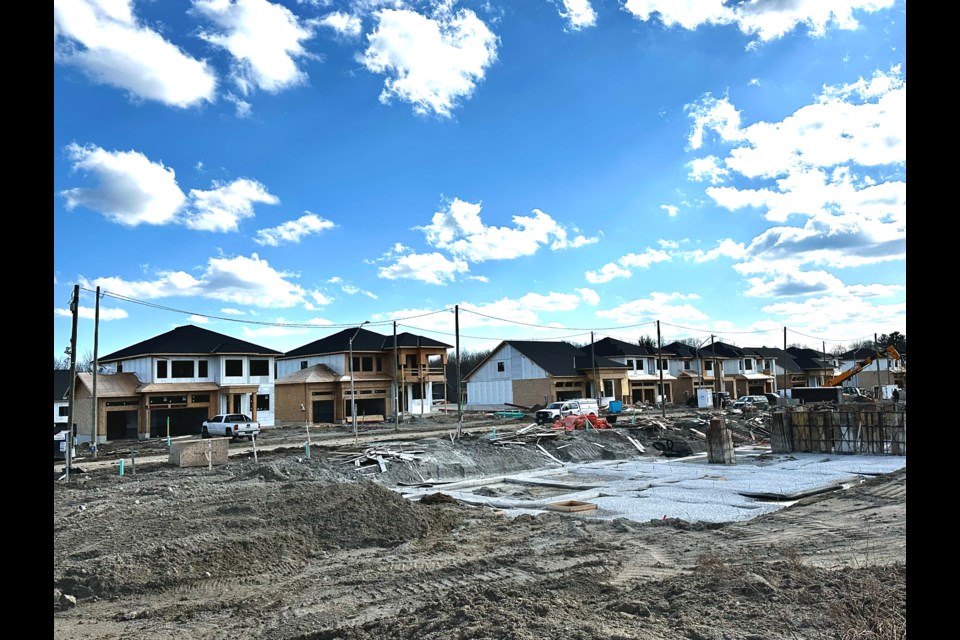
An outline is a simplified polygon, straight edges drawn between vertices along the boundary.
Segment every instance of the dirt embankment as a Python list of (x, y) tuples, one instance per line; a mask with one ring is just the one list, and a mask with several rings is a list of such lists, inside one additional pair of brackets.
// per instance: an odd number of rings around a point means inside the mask
[[(507, 518), (490, 509), (456, 503), (437, 486), (430, 498), (411, 503), (389, 487), (405, 478), (423, 476), (465, 477), (485, 463), (483, 452), (498, 448), (476, 436), (453, 444), (473, 465), (390, 467), (387, 474), (354, 467), (317, 448), (309, 460), (297, 451), (268, 452), (257, 462), (242, 456), (212, 470), (152, 465), (122, 477), (113, 472), (89, 473), (54, 485), (54, 637), (66, 640), (98, 638), (292, 639), (607, 638), (781, 639), (906, 638), (906, 471), (876, 478), (849, 489), (806, 498), (785, 509), (737, 524), (707, 525), (667, 519), (641, 523), (625, 520), (599, 521), (568, 513)], [(573, 456), (579, 448), (596, 456), (640, 455), (624, 438), (625, 447), (611, 452), (595, 446), (544, 444), (552, 454)], [(533, 446), (506, 447), (507, 466), (542, 465), (548, 460)], [(579, 444), (592, 436), (582, 432), (569, 437)]]

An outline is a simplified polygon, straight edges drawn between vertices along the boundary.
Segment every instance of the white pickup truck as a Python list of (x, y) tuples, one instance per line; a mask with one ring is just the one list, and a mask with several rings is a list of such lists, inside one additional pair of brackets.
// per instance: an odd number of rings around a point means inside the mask
[(535, 414), (536, 423), (539, 425), (553, 423), (558, 419), (570, 415), (590, 415), (599, 416), (600, 412), (600, 408), (597, 400), (588, 398), (580, 398), (550, 403), (544, 409), (538, 410)]
[(237, 438), (245, 437), (249, 439), (260, 434), (260, 423), (243, 414), (220, 414), (206, 420), (202, 424), (201, 437), (208, 438), (218, 436)]

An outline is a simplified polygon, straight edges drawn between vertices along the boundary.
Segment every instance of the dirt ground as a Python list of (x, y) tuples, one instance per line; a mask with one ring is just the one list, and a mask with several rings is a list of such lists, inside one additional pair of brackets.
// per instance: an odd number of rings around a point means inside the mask
[[(360, 447), (348, 445), (352, 432), (341, 426), (316, 435), (307, 459), (301, 429), (265, 430), (256, 462), (237, 442), (227, 465), (187, 468), (147, 461), (151, 450), (162, 454), (165, 443), (137, 443), (141, 464), (120, 476), (110, 458), (129, 454), (129, 443), (101, 448), (101, 465), (63, 480), (61, 462), (54, 475), (54, 637), (62, 640), (263, 638), (268, 640), (491, 639), (893, 640), (906, 638), (906, 470), (869, 479), (850, 488), (819, 494), (748, 521), (728, 524), (689, 523), (681, 520), (601, 521), (571, 512), (509, 518), (494, 509), (463, 504), (443, 493), (442, 483), (492, 473), (535, 469), (551, 462), (535, 444), (495, 446), (488, 428), (502, 435), (518, 427), (482, 416), (463, 423), (474, 430), (456, 441), (434, 432), (452, 429), (449, 417), (403, 425), (399, 434), (386, 427), (364, 427)], [(704, 417), (685, 411), (665, 420), (655, 415), (617, 426), (646, 447), (643, 455), (624, 437), (579, 431), (539, 442), (550, 455), (569, 461), (663, 455), (654, 443), (672, 439), (680, 450), (705, 451), (703, 439), (689, 429), (706, 430)], [(424, 451), (420, 460), (355, 467), (345, 454), (389, 440)], [(762, 439), (758, 417), (730, 416), (737, 439)], [(429, 479), (437, 489), (418, 502), (403, 497), (396, 489)], [(600, 437), (606, 447), (580, 446)]]

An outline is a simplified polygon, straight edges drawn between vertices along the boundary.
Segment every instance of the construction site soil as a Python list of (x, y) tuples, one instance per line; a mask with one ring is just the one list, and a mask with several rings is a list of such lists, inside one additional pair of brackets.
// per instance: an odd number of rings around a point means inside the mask
[[(462, 437), (451, 437), (459, 423), (455, 415), (365, 427), (356, 434), (345, 425), (310, 430), (311, 447), (305, 447), (305, 427), (268, 429), (258, 438), (256, 460), (249, 443), (233, 443), (226, 464), (180, 468), (164, 461), (165, 442), (120, 442), (101, 447), (96, 460), (79, 457), (66, 478), (62, 460), (54, 472), (54, 637), (62, 640), (135, 638), (139, 640), (260, 638), (268, 640), (487, 639), (897, 640), (906, 638), (906, 470), (865, 479), (851, 486), (803, 498), (779, 510), (737, 523), (701, 523), (668, 518), (645, 521), (593, 519), (589, 513), (548, 512), (510, 517), (501, 510), (463, 503), (444, 493), (443, 482), (539, 469), (562, 462), (662, 457), (667, 439), (680, 451), (703, 452), (708, 412), (658, 411), (622, 420), (612, 431), (575, 431), (523, 444), (496, 446), (493, 441), (530, 422), (498, 420), (489, 415), (464, 416)], [(737, 440), (762, 441), (762, 416), (726, 415)], [(363, 450), (388, 446), (415, 452), (415, 459), (362, 457)], [(418, 501), (402, 495), (404, 487), (434, 484)], [(119, 458), (128, 460), (124, 474), (118, 472)]]

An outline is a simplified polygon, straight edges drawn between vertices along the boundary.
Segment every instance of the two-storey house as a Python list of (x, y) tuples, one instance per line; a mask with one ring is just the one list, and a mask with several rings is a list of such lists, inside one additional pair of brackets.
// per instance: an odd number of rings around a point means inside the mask
[(473, 410), (497, 409), (506, 406), (530, 407), (555, 401), (583, 397), (601, 397), (605, 384), (611, 392), (610, 397), (616, 397), (614, 393), (623, 394), (621, 383), (625, 378), (626, 365), (591, 353), (589, 346), (581, 348), (562, 341), (511, 341), (502, 342), (464, 377), (468, 407)]
[(583, 350), (624, 365), (626, 369), (619, 371), (612, 371), (601, 380), (602, 397), (612, 397), (626, 404), (655, 404), (662, 395), (668, 403), (672, 401), (677, 391), (676, 386), (681, 365), (676, 360), (676, 352), (669, 348), (658, 350), (643, 345), (626, 342), (618, 339), (607, 337), (586, 346)]
[(99, 358), (102, 373), (98, 373), (95, 399), (92, 373), (78, 374), (75, 384), (75, 411), (79, 434), (93, 434), (93, 401), (97, 402), (97, 441), (135, 436), (141, 438), (199, 434), (203, 420), (219, 413), (245, 413), (265, 426), (274, 426), (274, 360), (280, 352), (193, 325), (185, 325)]
[(294, 349), (277, 358), (277, 424), (304, 423), (308, 424), (353, 421), (352, 410), (356, 406), (357, 421), (380, 421), (404, 412), (416, 415), (430, 414), (436, 391), (443, 394), (446, 387), (445, 366), (450, 345), (425, 337), (405, 332), (387, 336), (360, 327), (344, 330)]

